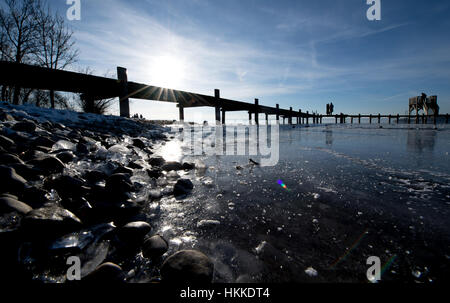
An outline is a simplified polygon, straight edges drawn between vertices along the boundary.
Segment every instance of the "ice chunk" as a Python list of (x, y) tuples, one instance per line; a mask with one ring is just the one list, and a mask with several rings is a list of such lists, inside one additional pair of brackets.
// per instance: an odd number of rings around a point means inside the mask
[(65, 150), (70, 150), (75, 151), (76, 149), (76, 145), (73, 143), (69, 141), (65, 140), (58, 140), (52, 147), (52, 151)]
[(318, 272), (312, 267), (308, 267), (305, 271), (306, 274), (311, 277), (314, 277), (318, 275)]
[(219, 225), (220, 223), (220, 221), (214, 220), (202, 220), (198, 222), (197, 225), (198, 228), (210, 227), (215, 225)]

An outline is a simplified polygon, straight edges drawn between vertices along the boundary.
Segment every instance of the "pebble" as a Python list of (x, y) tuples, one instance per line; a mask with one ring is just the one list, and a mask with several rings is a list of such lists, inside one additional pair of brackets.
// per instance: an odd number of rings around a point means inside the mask
[(171, 162), (166, 162), (165, 164), (161, 166), (161, 169), (165, 171), (178, 170), (183, 170), (183, 165), (181, 163), (174, 161), (169, 161)]
[(106, 262), (97, 267), (95, 270), (83, 278), (82, 279), (83, 282), (94, 283), (118, 283), (125, 282), (125, 274), (120, 266), (116, 264), (110, 262)]
[(314, 268), (310, 267), (308, 267), (305, 271), (306, 274), (311, 277), (315, 277), (319, 274), (318, 273)]
[(24, 215), (30, 212), (32, 209), (30, 206), (25, 203), (18, 200), (8, 195), (4, 195), (0, 196), (0, 214), (2, 214), (12, 212), (16, 212), (20, 214)]
[(22, 131), (30, 133), (33, 133), (36, 129), (36, 124), (33, 122), (28, 120), (24, 120), (24, 121), (17, 122), (13, 127), (14, 130), (18, 131)]
[(143, 256), (147, 258), (157, 258), (161, 256), (168, 251), (168, 243), (164, 238), (159, 235), (153, 235), (155, 236), (145, 238), (142, 249)]
[(13, 168), (1, 165), (0, 166), (0, 193), (21, 193), (25, 187), (27, 182), (24, 178), (17, 174), (15, 170)]
[(177, 196), (186, 195), (190, 193), (194, 187), (192, 182), (188, 179), (179, 179), (176, 183), (173, 190), (174, 195)]
[(208, 256), (199, 251), (193, 250), (180, 250), (165, 260), (160, 270), (163, 282), (186, 283), (211, 283), (213, 278), (214, 269), (214, 265)]
[(126, 242), (129, 242), (138, 243), (142, 242), (145, 236), (150, 232), (151, 228), (150, 224), (146, 222), (140, 221), (135, 221), (137, 222), (132, 222), (128, 223), (117, 230), (117, 234), (119, 238), (120, 239)]
[(70, 211), (54, 205), (32, 210), (22, 219), (22, 227), (26, 234), (40, 237), (51, 237), (61, 235), (81, 229), (82, 223), (80, 219)]

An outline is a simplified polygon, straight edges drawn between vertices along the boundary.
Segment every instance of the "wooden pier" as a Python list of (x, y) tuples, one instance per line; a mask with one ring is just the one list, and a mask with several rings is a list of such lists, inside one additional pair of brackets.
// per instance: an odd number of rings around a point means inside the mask
[(185, 121), (184, 108), (201, 107), (215, 107), (215, 122), (223, 125), (226, 121), (226, 112), (237, 111), (247, 111), (249, 116), (249, 125), (253, 122), (258, 125), (260, 114), (265, 114), (266, 123), (268, 123), (270, 115), (274, 115), (278, 124), (282, 118), (283, 123), (294, 124), (321, 124), (324, 118), (334, 118), (336, 123), (346, 123), (349, 118), (352, 124), (356, 118), (360, 124), (362, 118), (369, 118), (369, 124), (375, 119), (380, 124), (382, 118), (388, 118), (389, 124), (393, 121), (399, 122), (400, 118), (408, 118), (408, 124), (413, 119), (415, 123), (426, 123), (430, 118), (435, 124), (438, 117), (444, 117), (448, 124), (448, 114), (436, 116), (386, 115), (348, 115), (344, 114), (330, 115), (323, 115), (296, 110), (291, 107), (287, 109), (281, 109), (277, 103), (275, 107), (261, 105), (258, 98), (251, 103), (221, 98), (219, 89), (215, 89), (214, 96), (206, 95), (159, 87), (128, 81), (126, 68), (117, 67), (117, 79), (102, 77), (67, 71), (51, 69), (37, 66), (0, 61), (0, 84), (7, 86), (78, 93), (82, 93), (82, 98), (94, 100), (119, 97), (120, 115), (124, 117), (130, 117), (129, 104), (129, 98), (169, 102), (176, 103), (179, 110), (179, 120)]

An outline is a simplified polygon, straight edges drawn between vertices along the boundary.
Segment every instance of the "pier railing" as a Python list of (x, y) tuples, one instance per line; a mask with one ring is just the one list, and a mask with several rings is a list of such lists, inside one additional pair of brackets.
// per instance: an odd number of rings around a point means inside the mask
[(376, 118), (380, 124), (380, 118), (388, 118), (390, 123), (395, 120), (398, 124), (400, 118), (408, 118), (408, 124), (413, 119), (415, 123), (426, 123), (430, 118), (435, 124), (438, 117), (445, 117), (445, 123), (448, 123), (448, 115), (421, 116), (401, 115), (349, 115), (345, 114), (329, 115), (322, 115), (314, 113), (304, 112), (300, 109), (296, 111), (292, 107), (285, 109), (280, 108), (278, 103), (275, 107), (260, 105), (258, 98), (251, 103), (221, 98), (219, 89), (215, 89), (213, 96), (165, 88), (128, 81), (126, 68), (117, 67), (117, 79), (89, 75), (81, 73), (52, 69), (31, 65), (0, 61), (0, 85), (76, 93), (80, 93), (82, 98), (89, 101), (119, 97), (120, 116), (130, 117), (129, 104), (129, 98), (178, 103), (180, 121), (184, 121), (184, 108), (199, 107), (215, 107), (215, 120), (219, 123), (225, 123), (225, 116), (227, 111), (247, 111), (249, 115), (249, 123), (251, 124), (253, 115), (255, 123), (259, 125), (259, 114), (265, 114), (266, 124), (269, 120), (269, 115), (275, 115), (277, 122), (281, 118), (285, 124), (287, 118), (288, 124), (307, 124), (311, 123), (316, 124), (322, 123), (323, 118), (330, 117), (335, 118), (335, 123), (345, 123), (349, 117), (352, 124), (355, 118), (361, 124), (361, 118), (369, 118), (369, 124)]

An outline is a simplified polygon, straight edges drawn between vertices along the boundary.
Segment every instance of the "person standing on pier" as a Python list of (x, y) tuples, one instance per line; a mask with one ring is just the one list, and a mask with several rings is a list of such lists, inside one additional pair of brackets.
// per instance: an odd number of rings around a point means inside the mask
[(330, 109), (330, 104), (327, 103), (326, 106), (326, 115), (329, 115)]
[(332, 102), (331, 102), (329, 106), (329, 111), (330, 113), (328, 114), (332, 115), (334, 110), (334, 106)]

